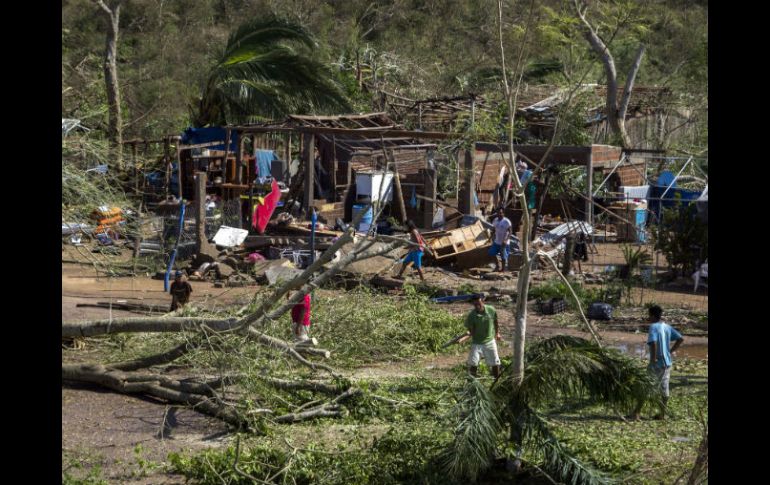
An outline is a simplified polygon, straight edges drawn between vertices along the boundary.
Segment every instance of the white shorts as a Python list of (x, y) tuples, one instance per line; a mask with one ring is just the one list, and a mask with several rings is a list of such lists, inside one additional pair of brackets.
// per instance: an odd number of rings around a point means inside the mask
[(468, 359), (468, 365), (471, 367), (477, 367), (482, 353), (488, 366), (499, 366), (501, 363), (498, 354), (496, 342), (494, 339), (486, 344), (471, 344), (471, 347)]
[(309, 327), (304, 325), (301, 323), (292, 322), (292, 333), (294, 337), (295, 341), (302, 341), (309, 340), (308, 331)]

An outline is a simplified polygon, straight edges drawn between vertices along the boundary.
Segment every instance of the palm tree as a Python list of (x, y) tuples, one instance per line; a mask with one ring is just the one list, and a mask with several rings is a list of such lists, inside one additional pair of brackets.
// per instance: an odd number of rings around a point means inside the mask
[(319, 110), (349, 110), (348, 101), (326, 66), (311, 56), (315, 43), (310, 33), (301, 26), (282, 19), (270, 18), (250, 21), (241, 26), (232, 33), (220, 58), (210, 71), (201, 96), (190, 110), (193, 123), (196, 127), (248, 122), (260, 117), (273, 118), (292, 113), (304, 113)]
[(654, 379), (641, 364), (612, 349), (604, 349), (587, 340), (569, 336), (556, 336), (529, 346), (525, 355), (526, 373), (518, 388), (506, 369), (489, 391), (478, 379), (469, 379), (462, 392), (454, 413), (455, 423), (453, 440), (441, 457), (447, 475), (457, 480), (473, 480), (490, 465), (505, 428), (509, 427), (509, 440), (519, 452), (525, 448), (533, 451), (542, 458), (541, 468), (566, 483), (588, 485), (605, 483), (606, 478), (574, 457), (553, 433), (538, 408), (553, 403), (555, 399), (588, 398), (588, 402), (601, 402), (629, 412), (640, 403), (657, 403), (660, 399)]

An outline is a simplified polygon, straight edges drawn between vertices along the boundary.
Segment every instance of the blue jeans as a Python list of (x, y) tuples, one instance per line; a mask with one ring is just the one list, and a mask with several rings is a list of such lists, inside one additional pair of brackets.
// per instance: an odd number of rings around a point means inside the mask
[(501, 245), (494, 242), (487, 253), (491, 256), (495, 256), (500, 254), (502, 259), (507, 262), (510, 254), (510, 244)]

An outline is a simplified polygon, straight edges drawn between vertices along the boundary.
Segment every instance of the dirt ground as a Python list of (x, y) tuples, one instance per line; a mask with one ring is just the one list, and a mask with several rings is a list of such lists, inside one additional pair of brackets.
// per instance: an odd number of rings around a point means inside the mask
[[(142, 398), (121, 395), (87, 387), (64, 385), (62, 389), (62, 449), (64, 466), (77, 461), (101, 466), (102, 476), (110, 482), (145, 484), (154, 483), (184, 483), (184, 478), (163, 474), (147, 462), (164, 462), (169, 452), (220, 446), (228, 440), (225, 426), (219, 421), (193, 411)], [(163, 291), (163, 282), (146, 277), (122, 278), (97, 277), (92, 267), (74, 264), (62, 264), (62, 321), (109, 318), (111, 310), (103, 308), (76, 307), (77, 303), (116, 302), (124, 301), (168, 305), (171, 299)], [(451, 368), (462, 364), (466, 355), (458, 350), (456, 354), (432, 356), (407, 362), (383, 363), (362, 367), (349, 373), (352, 379), (369, 379), (375, 377), (405, 377), (443, 373), (450, 374)], [(623, 318), (623, 324), (629, 331), (602, 328), (600, 323), (596, 328), (605, 343), (641, 357), (645, 346), (646, 329), (638, 316)], [(211, 283), (193, 281), (192, 303), (210, 306), (244, 304), (259, 288), (214, 288)], [(474, 283), (483, 289), (515, 289), (516, 279), (496, 281), (475, 280), (443, 272), (435, 268), (427, 268), (426, 275), (431, 284), (454, 288)], [(533, 314), (529, 320), (528, 336), (536, 339), (558, 334), (589, 336), (579, 326), (561, 323), (558, 315), (545, 317)], [(688, 336), (677, 355), (707, 360), (707, 336)], [(511, 355), (510, 341), (513, 321), (511, 310), (500, 304), (498, 308), (505, 342), (500, 348), (502, 356)], [(63, 359), (70, 361), (88, 359), (88, 353), (63, 349)], [(467, 303), (445, 304), (446, 309), (454, 313), (466, 313), (470, 307)], [(135, 313), (112, 309), (112, 317), (140, 316)]]

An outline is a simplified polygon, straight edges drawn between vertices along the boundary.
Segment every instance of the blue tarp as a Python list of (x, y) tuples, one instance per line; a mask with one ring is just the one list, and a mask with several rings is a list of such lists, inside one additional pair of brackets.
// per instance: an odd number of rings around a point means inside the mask
[[(212, 142), (223, 142), (219, 145), (212, 146), (206, 148), (213, 150), (224, 150), (224, 143), (226, 139), (226, 130), (221, 127), (217, 127), (197, 128), (189, 127), (181, 134), (181, 143), (187, 145), (202, 144)], [(238, 146), (238, 134), (231, 131), (231, 140), (230, 151), (236, 151)]]
[[(666, 193), (667, 186), (651, 185), (649, 195), (649, 208), (659, 220), (661, 208), (670, 208), (675, 206), (678, 198), (685, 205), (697, 200), (701, 193), (700, 191), (677, 188), (670, 188)], [(660, 198), (666, 191), (665, 197), (661, 200), (655, 200)]]

